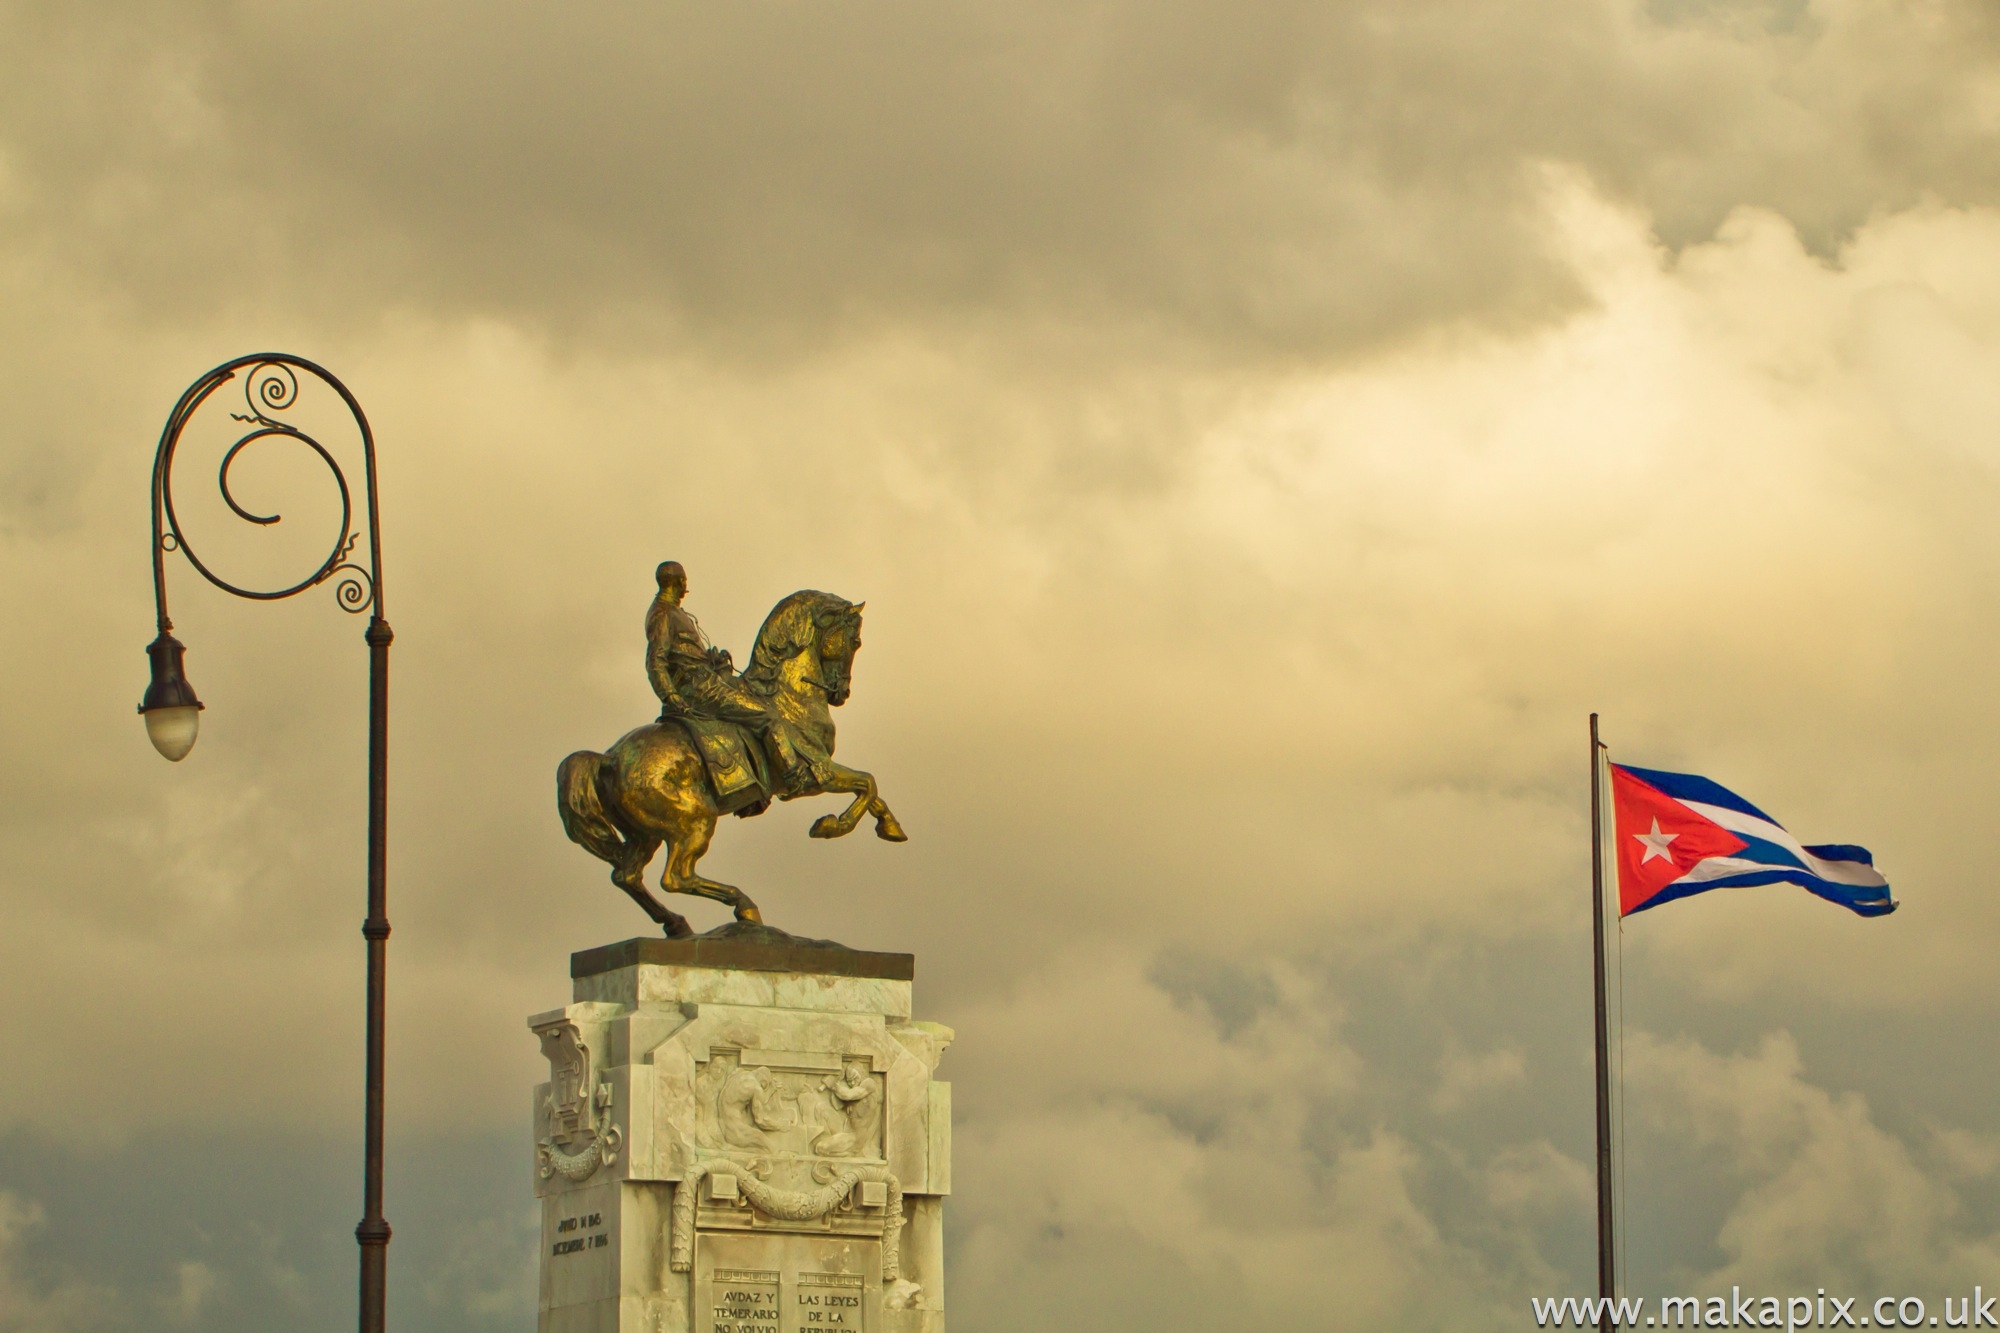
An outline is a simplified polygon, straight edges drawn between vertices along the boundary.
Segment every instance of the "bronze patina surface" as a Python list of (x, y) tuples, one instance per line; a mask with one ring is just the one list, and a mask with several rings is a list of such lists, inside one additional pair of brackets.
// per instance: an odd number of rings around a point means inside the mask
[(872, 775), (834, 761), (835, 728), (829, 711), (849, 698), (853, 658), (859, 649), (863, 606), (820, 591), (802, 590), (782, 599), (762, 623), (747, 666), (738, 673), (728, 652), (711, 644), (685, 603), (688, 575), (678, 562), (666, 561), (655, 571), (658, 590), (645, 619), (647, 675), (662, 705), (659, 719), (626, 734), (605, 752), (578, 751), (562, 761), (558, 771), (558, 808), (567, 836), (612, 866), (611, 879), (674, 938), (693, 938), (692, 928), (644, 886), (644, 869), (664, 843), (663, 891), (707, 897), (733, 907), (738, 923), (761, 923), (761, 913), (742, 890), (696, 873), (722, 814), (750, 817), (763, 813), (773, 801), (834, 793), (853, 794), (847, 809), (815, 820), (810, 837), (845, 837), (869, 814), (880, 838), (901, 843), (907, 836), (881, 797)]

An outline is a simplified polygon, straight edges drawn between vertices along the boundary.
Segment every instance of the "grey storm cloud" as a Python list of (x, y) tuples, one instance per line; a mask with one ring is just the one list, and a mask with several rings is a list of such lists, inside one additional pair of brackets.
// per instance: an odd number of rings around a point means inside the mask
[(1822, 249), (1875, 212), (1935, 193), (1980, 204), (2000, 183), (1988, 146), (1995, 21), (1980, 5), (1527, 3), (1256, 3), (932, 5), (899, 0), (818, 5), (632, 0), (586, 4), (56, 6), (15, 3), (0, 18), (16, 60), (1, 98), (15, 226), (36, 234), (152, 314), (254, 294), (292, 295), (326, 318), (391, 301), (620, 335), (791, 348), (889, 324), (1013, 320), (1101, 323), (1236, 361), (1350, 350), (1458, 320), (1505, 326), (1554, 316), (1583, 295), (1539, 223), (1532, 166), (1568, 162), (1651, 214), (1668, 240), (1698, 239), (1743, 203), (1778, 209)]

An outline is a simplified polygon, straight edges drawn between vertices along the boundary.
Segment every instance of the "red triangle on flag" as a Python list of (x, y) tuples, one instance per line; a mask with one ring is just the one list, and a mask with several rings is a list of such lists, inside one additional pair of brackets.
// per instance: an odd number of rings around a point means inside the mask
[(1615, 764), (1611, 766), (1620, 916), (1631, 914), (1707, 857), (1731, 855), (1749, 846), (1746, 841)]

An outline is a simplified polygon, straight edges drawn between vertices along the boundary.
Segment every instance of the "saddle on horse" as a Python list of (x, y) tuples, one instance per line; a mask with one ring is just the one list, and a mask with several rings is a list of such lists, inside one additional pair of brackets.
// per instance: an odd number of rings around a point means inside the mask
[(707, 769), (719, 813), (748, 817), (762, 812), (771, 799), (772, 786), (765, 748), (747, 726), (731, 721), (682, 715), (664, 718), (661, 724), (676, 723), (685, 729)]

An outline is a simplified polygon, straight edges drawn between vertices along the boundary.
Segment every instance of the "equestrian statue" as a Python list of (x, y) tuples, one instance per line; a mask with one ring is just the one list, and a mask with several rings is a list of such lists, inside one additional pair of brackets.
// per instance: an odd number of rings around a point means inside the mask
[(611, 879), (672, 937), (690, 937), (693, 928), (646, 888), (642, 874), (662, 842), (668, 850), (660, 887), (666, 892), (699, 895), (733, 907), (738, 922), (762, 923), (758, 908), (741, 889), (700, 876), (695, 869), (723, 815), (756, 816), (777, 801), (830, 793), (854, 794), (845, 812), (820, 816), (809, 829), (814, 838), (844, 837), (872, 814), (878, 838), (901, 843), (908, 837), (879, 795), (873, 775), (834, 762), (835, 727), (829, 711), (847, 701), (864, 606), (813, 589), (795, 592), (774, 606), (758, 633), (748, 665), (738, 674), (728, 651), (712, 645), (687, 607), (688, 575), (678, 562), (666, 561), (655, 572), (659, 590), (646, 615), (646, 672), (661, 703), (660, 719), (629, 732), (603, 754), (582, 750), (565, 758), (558, 768), (558, 807), (566, 835), (612, 867)]

